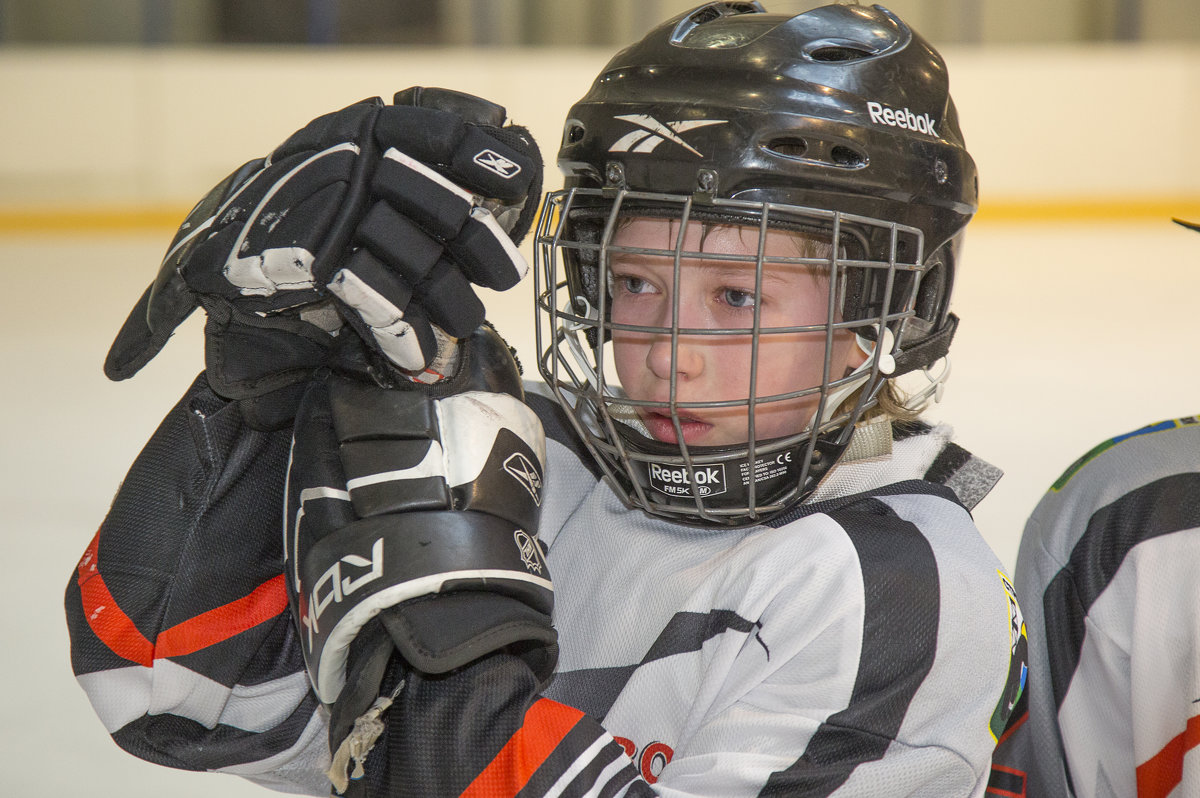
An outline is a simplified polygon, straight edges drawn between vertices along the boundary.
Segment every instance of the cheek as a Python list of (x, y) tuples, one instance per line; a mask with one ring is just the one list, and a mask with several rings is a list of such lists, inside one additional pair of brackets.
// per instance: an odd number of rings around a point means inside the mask
[(612, 355), (612, 362), (621, 386), (629, 393), (634, 387), (638, 376), (646, 372), (646, 351), (649, 344), (643, 337), (630, 333), (614, 332), (612, 345), (610, 351)]
[[(760, 395), (782, 393), (819, 385), (822, 379), (825, 354), (825, 337), (823, 333), (763, 335), (759, 345), (757, 377)], [(835, 366), (831, 373), (831, 378), (841, 377), (841, 371), (836, 365), (839, 348), (835, 338), (834, 355)]]

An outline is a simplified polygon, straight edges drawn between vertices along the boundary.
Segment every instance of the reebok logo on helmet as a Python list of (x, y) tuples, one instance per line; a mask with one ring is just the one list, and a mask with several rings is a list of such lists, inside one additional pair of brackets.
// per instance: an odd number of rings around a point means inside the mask
[(918, 131), (934, 137), (938, 136), (935, 126), (935, 121), (927, 114), (916, 115), (909, 108), (894, 109), (878, 102), (868, 101), (867, 106), (871, 121), (880, 124)]
[(650, 153), (666, 139), (683, 147), (700, 158), (702, 154), (676, 134), (693, 129), (713, 125), (726, 124), (728, 120), (688, 120), (661, 122), (648, 115), (640, 114), (614, 116), (615, 119), (631, 122), (640, 128), (622, 137), (609, 148), (609, 152)]

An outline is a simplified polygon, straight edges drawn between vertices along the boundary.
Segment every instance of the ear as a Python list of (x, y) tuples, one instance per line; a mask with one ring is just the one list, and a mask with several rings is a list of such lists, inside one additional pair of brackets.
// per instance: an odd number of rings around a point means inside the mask
[(864, 340), (855, 334), (854, 339), (854, 346), (851, 347), (847, 355), (845, 375), (848, 375), (866, 362), (871, 353), (863, 344)]

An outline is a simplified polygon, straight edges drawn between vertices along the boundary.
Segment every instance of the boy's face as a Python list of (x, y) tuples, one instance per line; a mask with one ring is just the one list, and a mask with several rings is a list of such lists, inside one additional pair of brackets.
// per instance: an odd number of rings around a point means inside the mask
[[(676, 402), (708, 402), (748, 399), (753, 357), (752, 334), (755, 309), (756, 270), (754, 261), (682, 257), (678, 294), (678, 327), (703, 330), (746, 329), (744, 334), (720, 335), (680, 334), (674, 366), (670, 330), (676, 305), (673, 258), (669, 255), (612, 252), (610, 261), (612, 288), (611, 319), (613, 323), (666, 328), (658, 332), (612, 331), (614, 365), (623, 388), (630, 399), (669, 402), (672, 370), (676, 375)], [(768, 328), (827, 324), (829, 313), (829, 280), (826, 268), (806, 264), (769, 263), (763, 268), (755, 398), (784, 394), (822, 384), (826, 342), (826, 331), (767, 333)], [(685, 444), (711, 446), (742, 444), (749, 441), (749, 411), (745, 406), (681, 408), (677, 412)], [(759, 249), (759, 227), (691, 221), (684, 232), (683, 251), (755, 257)], [(755, 438), (761, 440), (800, 433), (808, 427), (820, 400), (817, 394), (756, 404)], [(680, 226), (678, 220), (633, 217), (613, 233), (613, 246), (675, 250)], [(812, 240), (797, 232), (768, 230), (764, 256), (789, 258), (826, 256), (829, 247), (815, 252)], [(828, 380), (838, 379), (865, 359), (850, 330), (837, 330), (833, 337)], [(637, 407), (638, 414), (653, 438), (675, 444), (678, 438), (668, 407)]]

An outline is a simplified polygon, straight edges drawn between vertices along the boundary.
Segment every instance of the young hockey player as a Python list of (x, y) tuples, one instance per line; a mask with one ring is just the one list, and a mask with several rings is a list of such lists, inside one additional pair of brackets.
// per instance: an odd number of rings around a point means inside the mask
[(568, 115), (558, 159), (567, 186), (544, 200), (535, 240), (541, 385), (522, 386), (507, 347), (486, 324), (469, 282), (506, 289), (524, 272), (513, 244), (529, 227), (540, 190), (540, 155), (494, 104), (444, 90), (405, 90), (392, 105), (364, 102), (319, 119), (215, 188), (193, 211), (109, 355), (109, 375), (127, 377), (147, 361), (197, 301), (208, 311), (206, 369), (141, 453), (67, 589), (75, 671), (114, 739), (133, 754), (174, 767), (233, 772), (282, 790), (353, 795), (983, 796), (994, 746), (1024, 685), (1024, 634), (1010, 585), (968, 514), (998, 475), (906, 409), (893, 379), (926, 369), (934, 393), (957, 321), (948, 308), (961, 232), (976, 208), (976, 170), (963, 145), (941, 57), (901, 20), (881, 7), (831, 5), (791, 17), (767, 14), (757, 3), (713, 2), (670, 21), (615, 57)]
[(1200, 773), (1195, 750), (1200, 741), (1200, 593), (1194, 573), (1200, 555), (1200, 419), (1194, 416), (1154, 424), (1106, 441), (1085, 454), (1052, 485), (1027, 522), (1018, 555), (1015, 585), (1027, 613), (1031, 677), (1028, 715), (1014, 720), (1014, 731), (996, 754), (997, 771), (1018, 795), (1081, 798), (1120, 796), (1200, 797)]

